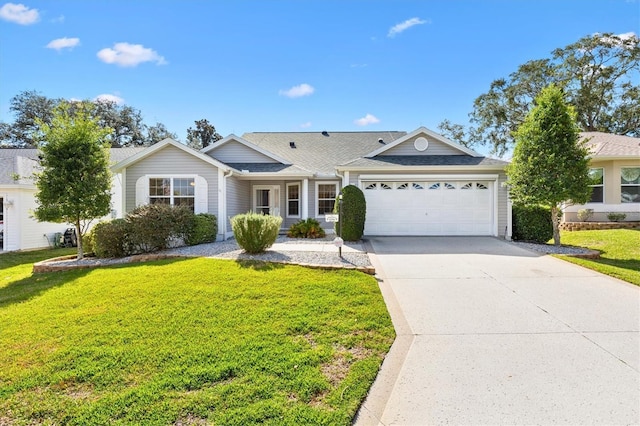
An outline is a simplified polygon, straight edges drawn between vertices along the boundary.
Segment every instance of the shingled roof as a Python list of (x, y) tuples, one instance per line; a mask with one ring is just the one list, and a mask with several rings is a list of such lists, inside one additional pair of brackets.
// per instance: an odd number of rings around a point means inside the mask
[(391, 131), (382, 131), (378, 132), (258, 132), (246, 133), (241, 137), (261, 148), (273, 153), (304, 169), (328, 174), (335, 173), (335, 167), (358, 158), (362, 157), (380, 147), (382, 143), (389, 143), (405, 135), (407, 132)]
[(590, 150), (594, 158), (622, 158), (627, 157), (636, 159), (640, 157), (640, 138), (631, 137), (606, 133), (600, 132), (580, 132), (581, 139), (587, 139), (586, 143)]
[[(24, 148), (22, 149), (0, 149), (0, 185), (15, 184), (26, 184), (33, 183), (32, 175), (36, 170), (39, 163), (39, 149), (34, 149)], [(143, 148), (112, 148), (110, 151), (110, 159), (112, 163), (116, 163), (130, 157), (145, 149)], [(21, 178), (16, 181), (16, 177)]]

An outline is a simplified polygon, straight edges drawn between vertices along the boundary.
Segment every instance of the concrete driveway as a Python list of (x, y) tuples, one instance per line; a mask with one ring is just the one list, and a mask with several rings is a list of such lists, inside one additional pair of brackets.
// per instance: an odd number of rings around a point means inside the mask
[(640, 423), (640, 288), (557, 259), (528, 251), (492, 237), (380, 237), (370, 239), (374, 253), (372, 257), (398, 336), (356, 420), (355, 425), (514, 424), (628, 425)]

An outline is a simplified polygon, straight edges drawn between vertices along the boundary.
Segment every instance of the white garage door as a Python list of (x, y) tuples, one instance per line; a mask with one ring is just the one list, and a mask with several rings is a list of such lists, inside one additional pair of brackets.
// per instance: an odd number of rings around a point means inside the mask
[(493, 235), (493, 182), (477, 180), (459, 181), (455, 180), (449, 181), (441, 180), (439, 181), (404, 181), (400, 182), (382, 181), (364, 181), (362, 187), (367, 203), (365, 235)]

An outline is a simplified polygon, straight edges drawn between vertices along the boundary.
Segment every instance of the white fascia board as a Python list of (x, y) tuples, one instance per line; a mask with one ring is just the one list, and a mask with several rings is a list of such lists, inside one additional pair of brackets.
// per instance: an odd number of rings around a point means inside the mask
[(367, 180), (365, 181), (374, 180), (381, 181), (388, 180), (386, 181), (403, 180), (440, 180), (444, 179), (455, 180), (471, 179), (480, 180), (498, 180), (499, 176), (498, 174), (459, 173), (454, 174), (368, 174), (370, 175), (364, 174), (357, 176), (360, 181)]
[(150, 156), (169, 145), (179, 149), (216, 167), (225, 171), (232, 169), (223, 163), (210, 157), (183, 144), (170, 138), (167, 138), (147, 148), (143, 151), (110, 167), (113, 172), (117, 172)]
[[(376, 173), (387, 172), (395, 173), (402, 172), (414, 172), (418, 171), (422, 172), (460, 170), (464, 169), (464, 166), (401, 166), (385, 168), (373, 167), (343, 167), (339, 166), (335, 169), (339, 171), (360, 172), (378, 172)], [(507, 165), (486, 165), (484, 166), (468, 166), (470, 172), (483, 171), (483, 170), (492, 171), (504, 171), (506, 166)]]
[(277, 180), (290, 179), (313, 178), (314, 176), (312, 173), (298, 174), (293, 173), (291, 174), (277, 174), (265, 172), (240, 172), (236, 177), (240, 180)]
[(36, 185), (32, 184), (0, 184), (0, 189), (5, 190), (15, 190), (24, 189), (35, 190), (37, 189)]
[(200, 152), (205, 153), (209, 153), (222, 146), (233, 141), (237, 142), (276, 161), (282, 164), (291, 165), (292, 163), (279, 156), (256, 145), (252, 143), (241, 137), (237, 136), (231, 133), (230, 135), (202, 149)]
[(475, 157), (482, 157), (484, 156), (451, 140), (437, 133), (430, 130), (422, 126), (412, 132), (404, 136), (399, 138), (394, 141), (379, 148), (364, 156), (366, 158), (372, 158), (420, 134), (425, 134), (468, 155)]

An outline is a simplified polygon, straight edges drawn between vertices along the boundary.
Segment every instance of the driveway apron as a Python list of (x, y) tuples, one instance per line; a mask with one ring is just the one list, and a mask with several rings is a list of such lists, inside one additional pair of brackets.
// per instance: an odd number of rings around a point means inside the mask
[(377, 237), (369, 239), (375, 254), (371, 257), (398, 333), (397, 340), (356, 420), (356, 424), (411, 425), (456, 424), (640, 424), (640, 288), (549, 256), (533, 253), (501, 240), (489, 237)]

